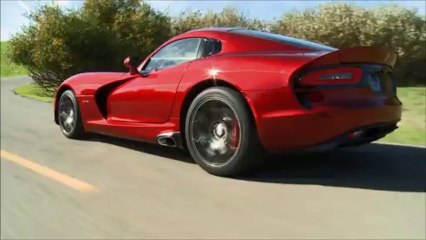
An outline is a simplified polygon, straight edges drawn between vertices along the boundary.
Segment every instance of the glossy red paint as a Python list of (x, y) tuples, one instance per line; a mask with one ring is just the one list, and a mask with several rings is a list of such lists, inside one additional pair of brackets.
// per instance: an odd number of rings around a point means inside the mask
[(163, 69), (158, 71), (154, 71), (146, 77), (138, 76), (131, 80), (119, 86), (110, 93), (107, 103), (108, 109), (108, 114), (107, 119), (119, 122), (152, 123), (164, 123), (169, 121), (171, 109), (173, 105), (178, 85), (190, 62), (186, 62), (174, 67)]
[(292, 98), (288, 90), (282, 89), (267, 91), (253, 91), (245, 92), (246, 97), (250, 99), (255, 99), (253, 108), (258, 109), (256, 118), (258, 130), (263, 146), (270, 151), (274, 152), (278, 152), (284, 149), (289, 150), (301, 149), (311, 146), (318, 145), (359, 127), (367, 126), (378, 123), (391, 123), (399, 121), (401, 114), (401, 104), (396, 97), (387, 97), (383, 96), (379, 97), (372, 96), (369, 90), (365, 90), (353, 89), (345, 91), (340, 90), (324, 90), (322, 94), (326, 97), (321, 103), (317, 103), (310, 109), (301, 109), (299, 103)]
[[(213, 55), (186, 62), (167, 68), (151, 71), (147, 77), (133, 71), (128, 73), (85, 73), (71, 77), (60, 86), (57, 95), (68, 89), (73, 90), (77, 97), (84, 125), (86, 131), (155, 143), (158, 134), (181, 131), (186, 105), (197, 91), (213, 85), (224, 85), (238, 90), (245, 98), (253, 116), (262, 145), (267, 151), (274, 152), (307, 148), (320, 144), (359, 127), (380, 123), (397, 123), (401, 117), (401, 103), (393, 92), (385, 91), (378, 93), (366, 85), (347, 86), (326, 82), (331, 88), (316, 88), (321, 82), (309, 82), (314, 87), (308, 88), (299, 87), (297, 81), (305, 72), (315, 68), (345, 64), (379, 64), (392, 69), (396, 60), (396, 54), (384, 48), (378, 47), (366, 47), (325, 51), (314, 50), (301, 46), (295, 46), (235, 33), (226, 29), (206, 29), (187, 32), (175, 37), (164, 43), (141, 63), (139, 70), (145, 66), (153, 55), (165, 46), (175, 41), (186, 38), (207, 38), (219, 40), (222, 46), (221, 51)], [(350, 66), (340, 67), (355, 72), (357, 81), (352, 79), (349, 84), (357, 84), (362, 76), (361, 68)], [(309, 107), (303, 105), (302, 96), (307, 96)], [(55, 113), (57, 105), (57, 97), (55, 103)]]

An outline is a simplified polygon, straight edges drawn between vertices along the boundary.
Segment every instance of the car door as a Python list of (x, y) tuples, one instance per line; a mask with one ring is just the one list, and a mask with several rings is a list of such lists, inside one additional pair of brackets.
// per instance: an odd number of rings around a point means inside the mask
[(149, 73), (146, 77), (139, 76), (113, 90), (108, 98), (108, 120), (147, 123), (163, 123), (168, 121), (176, 92), (179, 83), (184, 73), (190, 62), (200, 56), (200, 47), (202, 40), (201, 38), (185, 38), (169, 43), (148, 59), (142, 69)]

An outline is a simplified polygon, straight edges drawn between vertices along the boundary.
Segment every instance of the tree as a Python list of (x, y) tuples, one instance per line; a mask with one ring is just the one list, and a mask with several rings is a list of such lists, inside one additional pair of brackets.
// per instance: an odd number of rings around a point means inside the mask
[(134, 55), (145, 56), (170, 37), (170, 17), (152, 9), (149, 4), (135, 0), (87, 0), (81, 9), (74, 11), (65, 11), (54, 5), (43, 6), (29, 16), (32, 24), (24, 28), (22, 32), (14, 35), (10, 41), (11, 57), (14, 62), (26, 66), (35, 82), (52, 93), (60, 83), (70, 76), (81, 72), (100, 71), (114, 71), (123, 70), (122, 61), (128, 55)]
[(323, 43), (338, 48), (343, 48), (357, 46), (384, 45), (395, 49), (399, 55), (395, 74), (399, 84), (426, 84), (424, 66), (426, 58), (426, 45), (425, 18), (418, 15), (416, 11), (395, 5), (391, 5), (375, 8), (363, 8), (352, 4), (342, 3), (327, 3), (315, 8), (287, 13), (277, 20), (270, 22), (249, 18), (236, 8), (228, 7), (219, 12), (186, 11), (175, 17), (168, 16), (151, 8), (149, 4), (138, 0), (87, 0), (81, 9), (70, 11), (65, 11), (54, 5), (43, 6), (29, 16), (32, 23), (10, 39), (11, 57), (14, 62), (26, 66), (32, 78), (42, 87), (53, 92), (62, 81), (74, 74), (93, 71), (123, 71), (122, 60), (129, 55), (146, 56), (157, 47), (172, 36), (194, 29), (209, 27), (237, 27), (261, 30), (270, 30), (277, 33)]
[(397, 51), (399, 57), (397, 63), (395, 75), (400, 85), (409, 84), (426, 84), (424, 66), (426, 58), (425, 51), (425, 19), (419, 16), (415, 10), (407, 9), (397, 5), (389, 5), (370, 9), (362, 8), (352, 4), (340, 3), (331, 3), (322, 5), (318, 8), (314, 9), (309, 9), (299, 12), (294, 12), (284, 15), (271, 26), (272, 31), (282, 34), (319, 42), (324, 43), (339, 48), (376, 45), (387, 46)]
[(255, 29), (260, 30), (265, 29), (266, 25), (262, 22), (256, 19), (252, 19), (248, 18), (240, 11), (236, 8), (232, 7), (225, 7), (221, 12), (217, 13), (212, 11), (208, 11), (204, 14), (199, 11), (185, 11), (178, 15), (172, 22), (172, 31), (174, 35), (182, 33), (191, 30), (200, 28), (217, 27), (238, 27), (250, 29)]

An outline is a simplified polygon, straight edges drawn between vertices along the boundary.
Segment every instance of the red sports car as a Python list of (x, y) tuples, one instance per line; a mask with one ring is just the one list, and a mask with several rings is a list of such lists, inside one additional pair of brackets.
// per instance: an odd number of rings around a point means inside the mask
[(401, 117), (401, 104), (396, 95), (396, 84), (391, 74), (398, 54), (383, 47), (354, 47), (340, 50), (313, 42), (265, 32), (230, 28), (209, 28), (186, 32), (167, 41), (140, 63), (136, 57), (128, 57), (123, 63), (131, 69), (128, 73), (112, 72), (102, 72), (78, 74), (64, 81), (56, 93), (54, 105), (55, 120), (67, 138), (80, 138), (90, 132), (155, 143), (166, 146), (185, 148), (199, 165), (209, 173), (225, 176), (233, 176), (254, 168), (265, 153), (312, 150), (330, 150), (338, 147), (363, 144), (376, 140), (393, 131)]

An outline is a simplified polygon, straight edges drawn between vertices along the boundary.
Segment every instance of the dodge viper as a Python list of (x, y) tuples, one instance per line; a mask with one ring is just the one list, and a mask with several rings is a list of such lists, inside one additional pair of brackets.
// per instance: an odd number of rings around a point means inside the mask
[(136, 56), (127, 57), (123, 64), (129, 68), (129, 72), (98, 72), (77, 74), (64, 81), (56, 91), (54, 105), (54, 117), (62, 132), (67, 138), (82, 138), (90, 132), (187, 149), (197, 164), (210, 173), (223, 176), (234, 176), (252, 170), (269, 153), (296, 151), (327, 151), (341, 147), (368, 143), (383, 137), (397, 128), (397, 123), (401, 118), (401, 103), (396, 95), (396, 84), (392, 74), (397, 57), (395, 52), (383, 47), (374, 46), (339, 49), (308, 41), (266, 32), (233, 28), (209, 28), (190, 31), (174, 37), (160, 46), (141, 62)]

